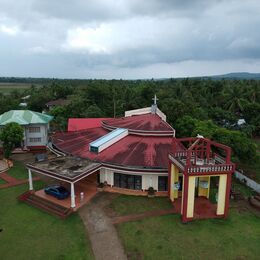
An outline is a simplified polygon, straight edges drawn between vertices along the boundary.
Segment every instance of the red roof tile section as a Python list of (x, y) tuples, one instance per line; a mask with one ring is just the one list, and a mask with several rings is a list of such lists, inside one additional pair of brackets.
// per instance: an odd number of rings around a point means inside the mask
[(76, 131), (88, 129), (98, 127), (100, 127), (103, 120), (106, 120), (110, 118), (69, 118), (68, 123), (68, 131)]
[(166, 122), (161, 119), (157, 114), (153, 114), (149, 113), (150, 114), (139, 115), (119, 118), (107, 120), (103, 120), (103, 122), (102, 126), (110, 130), (117, 128), (126, 128), (130, 130), (128, 131), (134, 133), (136, 132), (143, 133), (147, 132), (162, 133), (168, 133), (169, 135), (173, 135), (174, 131), (174, 129)]
[(102, 128), (94, 128), (76, 132), (58, 133), (53, 136), (53, 144), (62, 151), (77, 156), (105, 163), (123, 166), (126, 167), (155, 168), (167, 169), (168, 165), (168, 153), (173, 151), (173, 137), (143, 136), (137, 135), (129, 135), (109, 147), (98, 154), (89, 151), (89, 143), (106, 134), (108, 131)]

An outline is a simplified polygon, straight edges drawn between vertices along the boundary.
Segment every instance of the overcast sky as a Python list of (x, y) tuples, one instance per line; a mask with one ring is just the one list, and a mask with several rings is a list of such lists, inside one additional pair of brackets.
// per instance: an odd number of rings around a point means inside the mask
[(238, 71), (260, 72), (260, 0), (254, 0), (86, 0), (0, 0), (0, 76), (20, 76), (43, 77), (76, 78), (121, 78), (125, 79), (177, 77), (221, 74)]

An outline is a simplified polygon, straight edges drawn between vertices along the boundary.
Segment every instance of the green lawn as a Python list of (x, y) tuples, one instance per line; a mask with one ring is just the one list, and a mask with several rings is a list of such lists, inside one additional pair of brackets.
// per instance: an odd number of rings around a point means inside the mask
[(143, 213), (143, 212), (156, 210), (163, 209), (168, 209), (172, 207), (172, 206), (169, 199), (164, 197), (146, 198), (148, 197), (140, 196), (133, 196), (121, 195), (115, 199), (109, 206), (111, 208), (119, 215), (123, 215), (139, 213)]
[(218, 259), (259, 259), (260, 251), (259, 243), (260, 239), (260, 219), (248, 212), (241, 214), (232, 209), (230, 216), (227, 220), (219, 219), (204, 220), (191, 222), (187, 224), (182, 224), (178, 215), (170, 215), (158, 217), (148, 218), (142, 221), (125, 223), (118, 226), (118, 231), (128, 255), (130, 259)]
[[(117, 229), (129, 258), (130, 259), (206, 259), (259, 259), (260, 251), (259, 243), (260, 241), (260, 219), (249, 212), (242, 211), (240, 212), (236, 209), (231, 209), (230, 214), (228, 219), (214, 219), (195, 221), (186, 224), (182, 224), (180, 215), (170, 215), (158, 217), (147, 218), (141, 221), (118, 224)], [(164, 209), (171, 206), (167, 198), (158, 198), (150, 199), (146, 197), (140, 197), (120, 195), (112, 203), (110, 207), (115, 210), (118, 215), (125, 215), (158, 209)], [(249, 192), (246, 187), (243, 192)], [(236, 186), (241, 188), (241, 185)]]
[[(0, 177), (0, 185), (3, 184), (7, 183), (2, 179)], [(1, 175), (1, 174), (0, 173), (0, 175)]]
[[(61, 220), (55, 217), (41, 211), (24, 203), (17, 201), (16, 197), (27, 190), (27, 185), (23, 185), (7, 189), (0, 189), (0, 229), (4, 229), (0, 234), (0, 258), (9, 260), (16, 259), (93, 259), (90, 243), (86, 238), (84, 227), (82, 222), (77, 213), (71, 216), (66, 220)], [(39, 182), (34, 183), (36, 189), (43, 187), (43, 183)]]
[(26, 168), (23, 163), (18, 161), (14, 161), (14, 166), (8, 170), (8, 174), (13, 177), (19, 179), (27, 179), (28, 177), (28, 173)]

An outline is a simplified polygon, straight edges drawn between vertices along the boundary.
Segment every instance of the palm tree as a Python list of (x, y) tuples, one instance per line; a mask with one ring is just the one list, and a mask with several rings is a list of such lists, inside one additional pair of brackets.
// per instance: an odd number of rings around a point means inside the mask
[(242, 85), (235, 84), (237, 85), (231, 86), (229, 85), (225, 87), (223, 93), (225, 104), (224, 103), (224, 108), (229, 110), (229, 111), (237, 113), (237, 112), (241, 112), (244, 110), (244, 106), (248, 101), (246, 100), (246, 96), (245, 89)]

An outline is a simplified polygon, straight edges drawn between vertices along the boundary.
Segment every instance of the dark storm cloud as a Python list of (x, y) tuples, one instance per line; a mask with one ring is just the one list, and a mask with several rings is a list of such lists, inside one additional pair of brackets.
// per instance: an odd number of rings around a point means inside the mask
[[(260, 24), (260, 3), (256, 0), (243, 1), (239, 0), (152, 0), (148, 1), (132, 0), (79, 0), (75, 1), (67, 0), (52, 1), (48, 0), (0, 0), (0, 74), (7, 75), (32, 75), (74, 77), (84, 77), (88, 75), (95, 77), (120, 77), (118, 73), (131, 77), (142, 75), (150, 69), (151, 74), (171, 76), (171, 67), (181, 75), (191, 75), (195, 73), (206, 74), (217, 69), (215, 73), (233, 70), (257, 70), (260, 62), (260, 35), (258, 31)], [(24, 66), (18, 66), (21, 61)]]
[(111, 0), (113, 1), (102, 0), (98, 1), (94, 0), (82, 0), (71, 2), (71, 0), (49, 1), (43, 0), (33, 1), (32, 8), (40, 14), (49, 17), (63, 19), (86, 21), (98, 21), (118, 19), (125, 19), (133, 16), (142, 15), (154, 16), (165, 15), (188, 15), (195, 16), (200, 14), (208, 7), (219, 1), (215, 0), (207, 1), (209, 0), (151, 0), (147, 1), (133, 0)]

